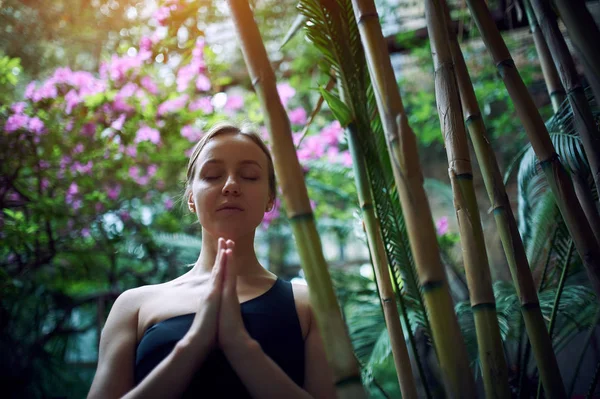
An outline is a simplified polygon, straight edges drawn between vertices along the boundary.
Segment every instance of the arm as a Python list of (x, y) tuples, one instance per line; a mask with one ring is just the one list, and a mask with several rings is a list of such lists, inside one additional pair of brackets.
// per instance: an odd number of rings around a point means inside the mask
[(98, 367), (87, 399), (106, 398), (118, 398), (124, 396), (128, 398), (149, 398), (153, 397), (162, 398), (179, 395), (188, 385), (193, 373), (206, 356), (208, 350), (200, 345), (193, 345), (190, 339), (182, 339), (173, 350), (139, 385), (132, 390), (134, 383), (134, 370), (138, 305), (136, 290), (129, 290), (120, 295), (115, 302), (108, 317), (101, 335), (99, 354)]
[(333, 375), (326, 358), (323, 344), (315, 319), (314, 321), (311, 308), (307, 303), (310, 319), (309, 328), (305, 341), (305, 391), (295, 384), (276, 363), (263, 352), (259, 344), (250, 337), (246, 335), (238, 341), (236, 348), (225, 352), (228, 360), (235, 371), (253, 397), (260, 398), (284, 397), (288, 399), (295, 398), (336, 398), (336, 393), (333, 381)]

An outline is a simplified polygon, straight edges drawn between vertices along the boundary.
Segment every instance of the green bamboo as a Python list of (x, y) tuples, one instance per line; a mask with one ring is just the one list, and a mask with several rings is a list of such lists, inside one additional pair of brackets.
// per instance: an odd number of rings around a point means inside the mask
[(595, 99), (600, 99), (600, 52), (598, 49), (600, 42), (600, 29), (587, 8), (584, 0), (553, 0), (567, 29), (570, 38), (583, 64), (585, 73), (591, 86)]
[(483, 0), (467, 0), (468, 6), (486, 45), (491, 54), (511, 98), (514, 103), (517, 114), (523, 125), (556, 199), (559, 208), (580, 256), (586, 268), (594, 290), (600, 299), (600, 250), (584, 213), (576, 197), (572, 182), (557, 155), (545, 125), (531, 97), (516, 68), (508, 50), (492, 18), (487, 6)]
[(410, 362), (393, 290), (382, 236), (379, 223), (376, 217), (370, 185), (368, 180), (366, 163), (357, 138), (356, 125), (352, 122), (348, 127), (347, 131), (349, 149), (353, 159), (353, 167), (359, 202), (362, 213), (374, 270), (385, 320), (389, 335), (393, 356), (401, 391), (402, 398), (417, 398), (417, 392)]
[[(563, 85), (567, 93), (567, 97), (572, 108), (574, 125), (582, 141), (596, 187), (600, 193), (600, 136), (588, 101), (576, 70), (574, 61), (570, 53), (564, 38), (561, 33), (547, 0), (531, 0), (531, 4), (557, 69)], [(598, 43), (596, 43), (596, 52), (598, 52)], [(598, 247), (598, 241), (595, 246)]]
[(257, 26), (247, 0), (228, 0), (237, 35), (252, 82), (258, 96), (265, 119), (265, 124), (270, 135), (276, 172), (281, 188), (288, 216), (291, 223), (302, 265), (308, 283), (311, 302), (322, 337), (328, 361), (333, 370), (338, 396), (342, 398), (365, 398), (365, 393), (361, 383), (359, 369), (346, 328), (343, 322), (316, 228), (314, 218), (309, 201), (301, 167), (293, 144), (289, 120), (281, 103), (276, 87), (276, 80)]
[(487, 398), (511, 398), (508, 382), (508, 372), (499, 329), (494, 295), (486, 248), (473, 181), (473, 175), (465, 129), (462, 117), (460, 100), (451, 53), (442, 0), (425, 0), (425, 13), (435, 71), (435, 88), (438, 112), (448, 158), (450, 179), (452, 186), (461, 240), (464, 263), (475, 323), (482, 375)]
[(557, 113), (561, 105), (566, 98), (566, 94), (555, 66), (547, 44), (539, 27), (537, 20), (530, 3), (529, 0), (523, 0), (523, 4), (525, 9), (528, 20), (542, 71), (546, 84), (547, 90), (550, 98), (554, 113)]
[(382, 120), (395, 180), (405, 220), (411, 247), (430, 318), (434, 343), (439, 359), (442, 377), (447, 395), (453, 398), (475, 396), (475, 390), (473, 378), (470, 370), (466, 350), (453, 307), (446, 276), (440, 258), (438, 245), (428, 202), (423, 186), (423, 176), (419, 162), (415, 135), (409, 125), (396, 82), (375, 6), (372, 0), (353, 0), (352, 2), (358, 24), (379, 111)]
[[(481, 169), (485, 186), (492, 205), (492, 210), (519, 299), (527, 333), (532, 343), (535, 358), (543, 381), (548, 390), (559, 393), (563, 390), (558, 365), (552, 349), (552, 344), (544, 323), (534, 282), (524, 248), (503, 182), (502, 177), (481, 113), (463, 55), (455, 35), (450, 33), (451, 41), (450, 45), (456, 70), (456, 74), (464, 116), (479, 165)], [(449, 13), (446, 8), (446, 19), (450, 17)]]
[[(562, 103), (566, 97), (559, 75), (542, 32), (538, 24), (538, 22), (529, 0), (524, 0), (524, 4), (526, 12), (533, 35), (541, 66), (544, 78), (551, 100), (554, 112), (557, 113)], [(582, 173), (571, 166), (574, 187), (576, 195), (589, 222), (596, 240), (600, 243), (600, 217), (588, 183), (586, 176), (582, 176)], [(548, 18), (554, 18), (551, 14)], [(586, 170), (584, 174), (588, 174)]]

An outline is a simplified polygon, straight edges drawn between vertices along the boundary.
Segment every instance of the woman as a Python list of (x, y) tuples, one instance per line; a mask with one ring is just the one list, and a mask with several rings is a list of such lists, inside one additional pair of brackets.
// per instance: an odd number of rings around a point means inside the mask
[(255, 230), (274, 203), (276, 190), (273, 161), (268, 149), (256, 133), (241, 130), (231, 125), (220, 125), (207, 132), (194, 149), (188, 165), (185, 199), (191, 212), (196, 214), (202, 227), (202, 248), (198, 259), (190, 271), (167, 283), (140, 287), (126, 291), (115, 300), (101, 335), (98, 367), (88, 398), (206, 397), (211, 398), (284, 398), (335, 397), (332, 373), (328, 366), (319, 332), (310, 307), (306, 287), (285, 282), (263, 268), (257, 260), (254, 248)]

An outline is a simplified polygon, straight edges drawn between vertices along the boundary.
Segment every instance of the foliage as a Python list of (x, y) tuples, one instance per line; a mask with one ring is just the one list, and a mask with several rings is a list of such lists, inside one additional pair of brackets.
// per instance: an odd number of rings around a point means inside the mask
[[(60, 67), (43, 80), (27, 82), (22, 99), (0, 109), (0, 166), (2, 182), (0, 189), (0, 254), (2, 298), (2, 350), (13, 353), (2, 361), (2, 377), (14, 381), (7, 395), (41, 397), (85, 390), (91, 376), (89, 367), (82, 373), (71, 373), (67, 359), (93, 366), (95, 350), (76, 351), (82, 338), (92, 332), (90, 345), (96, 346), (97, 335), (112, 301), (127, 288), (164, 281), (181, 274), (199, 253), (200, 229), (193, 217), (177, 207), (182, 190), (187, 156), (204, 131), (221, 119), (260, 125), (262, 118), (256, 97), (245, 86), (225, 89), (222, 82), (230, 82), (228, 67), (217, 59), (199, 32), (190, 31), (186, 41), (166, 33), (181, 29), (181, 16), (202, 18), (197, 1), (182, 8), (168, 1), (147, 24), (157, 30), (139, 39), (139, 44), (103, 61), (95, 73)], [(300, 133), (295, 133), (299, 158), (305, 167), (307, 182), (320, 225), (344, 237), (349, 231), (344, 220), (352, 220), (356, 201), (342, 127), (325, 114), (315, 120), (300, 144)], [(306, 82), (292, 79), (277, 85), (295, 131), (306, 124), (306, 107), (312, 97)], [(286, 226), (282, 206), (265, 215), (263, 231), (269, 226)], [(1, 76), (13, 76), (18, 61), (8, 60)], [(32, 314), (31, 309), (38, 301), (47, 305)], [(185, 26), (195, 25), (184, 17)], [(55, 375), (42, 370), (56, 370)]]

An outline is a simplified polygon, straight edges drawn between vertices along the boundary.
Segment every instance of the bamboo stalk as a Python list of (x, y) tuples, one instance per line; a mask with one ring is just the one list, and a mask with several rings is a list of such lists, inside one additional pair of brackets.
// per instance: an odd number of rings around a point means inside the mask
[(435, 88), (438, 112), (448, 158), (450, 178), (454, 196), (454, 204), (458, 219), (464, 263), (470, 296), (470, 301), (474, 316), (482, 375), (487, 398), (511, 398), (508, 382), (508, 372), (499, 329), (494, 294), (477, 201), (473, 184), (473, 176), (466, 133), (462, 118), (460, 99), (453, 65), (444, 12), (440, 0), (425, 0), (425, 13), (434, 64)]
[(540, 60), (540, 64), (553, 109), (554, 113), (557, 113), (562, 103), (566, 98), (566, 94), (555, 66), (547, 44), (540, 29), (535, 15), (528, 0), (523, 0), (524, 6), (537, 52)]
[[(539, 56), (543, 74), (551, 100), (554, 112), (557, 113), (559, 108), (565, 97), (565, 93), (562, 84), (545, 39), (540, 28), (536, 17), (529, 0), (524, 0), (524, 4), (536, 47)], [(600, 215), (592, 198), (591, 191), (586, 178), (575, 168), (571, 167), (574, 187), (576, 195), (589, 222), (596, 240), (600, 243)]]
[[(464, 116), (469, 133), (482, 173), (485, 186), (492, 205), (491, 209), (493, 213), (507, 260), (520, 302), (522, 312), (525, 322), (525, 327), (529, 337), (540, 374), (547, 392), (555, 392), (558, 398), (564, 390), (550, 338), (546, 329), (540, 307), (534, 282), (525, 251), (510, 204), (495, 155), (492, 148), (463, 55), (455, 35), (451, 32), (450, 48), (452, 53)], [(449, 21), (450, 15), (446, 7), (445, 16)]]
[(360, 207), (362, 211), (372, 261), (386, 324), (390, 338), (391, 347), (401, 392), (403, 398), (414, 398), (418, 397), (408, 352), (392, 286), (383, 240), (379, 224), (375, 214), (372, 194), (367, 175), (366, 163), (357, 138), (356, 125), (352, 122), (348, 127), (348, 141), (349, 149), (353, 159), (353, 166)]
[(228, 0), (237, 35), (252, 82), (258, 96), (265, 119), (265, 123), (271, 139), (276, 173), (280, 182), (288, 217), (291, 223), (302, 265), (308, 283), (311, 302), (323, 340), (328, 361), (333, 371), (337, 389), (337, 393), (340, 398), (365, 398), (365, 393), (361, 381), (358, 365), (337, 302), (316, 228), (304, 181), (302, 170), (293, 144), (289, 120), (281, 103), (276, 87), (276, 80), (257, 26), (253, 18), (253, 14), (246, 0)]
[(354, 0), (352, 1), (365, 53), (378, 107), (385, 133), (396, 185), (399, 195), (412, 251), (430, 318), (434, 343), (439, 359), (443, 382), (449, 397), (473, 397), (475, 393), (473, 377), (470, 370), (465, 346), (454, 311), (446, 277), (440, 258), (438, 245), (428, 202), (423, 186), (423, 177), (419, 162), (415, 135), (408, 122), (394, 75), (375, 6), (373, 0)]
[(584, 0), (553, 0), (567, 29), (572, 42), (578, 53), (583, 64), (585, 73), (591, 86), (595, 99), (600, 99), (600, 52), (598, 48), (600, 41), (600, 29), (587, 8)]
[(491, 54), (513, 102), (519, 118), (523, 124), (526, 132), (554, 194), (559, 208), (580, 256), (586, 268), (593, 287), (600, 299), (600, 249), (582, 209), (576, 197), (572, 182), (557, 155), (545, 125), (531, 97), (516, 68), (508, 50), (494, 23), (486, 4), (483, 0), (467, 0), (468, 6), (486, 45)]
[[(600, 193), (600, 136), (589, 104), (570, 53), (549, 5), (546, 0), (531, 0), (531, 4), (557, 69), (572, 109), (575, 127), (582, 141), (596, 187)], [(595, 51), (599, 52), (597, 46)]]

